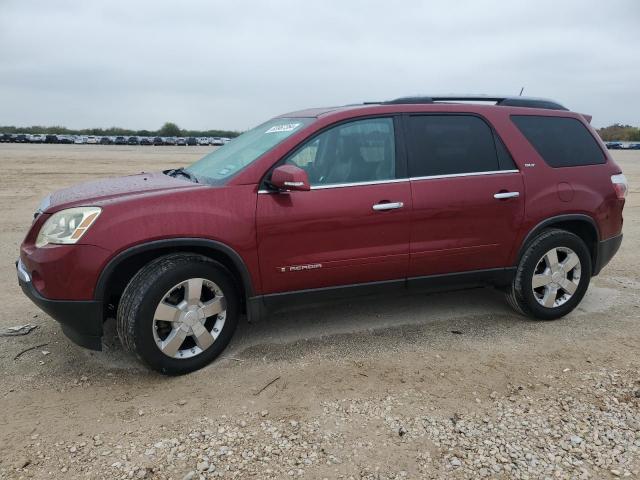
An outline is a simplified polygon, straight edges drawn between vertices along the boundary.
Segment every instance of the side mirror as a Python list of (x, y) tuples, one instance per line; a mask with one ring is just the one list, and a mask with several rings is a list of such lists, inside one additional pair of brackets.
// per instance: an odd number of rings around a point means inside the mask
[(270, 182), (272, 186), (280, 190), (309, 191), (310, 189), (310, 185), (306, 171), (294, 165), (281, 165), (274, 169), (272, 173)]

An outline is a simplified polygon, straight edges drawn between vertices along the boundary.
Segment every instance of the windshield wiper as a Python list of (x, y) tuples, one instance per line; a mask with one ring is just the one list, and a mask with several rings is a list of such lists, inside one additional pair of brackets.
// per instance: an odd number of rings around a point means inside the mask
[(197, 177), (193, 174), (187, 171), (183, 168), (182, 167), (180, 168), (174, 169), (167, 171), (167, 175), (174, 177), (181, 175), (196, 183), (199, 183)]

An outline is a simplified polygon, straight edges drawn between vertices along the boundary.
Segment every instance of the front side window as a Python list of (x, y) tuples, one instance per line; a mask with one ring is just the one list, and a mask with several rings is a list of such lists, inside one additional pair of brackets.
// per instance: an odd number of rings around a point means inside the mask
[(469, 115), (413, 115), (408, 118), (407, 141), (410, 177), (416, 177), (472, 173), (500, 170), (496, 147), (496, 140), (490, 127), (480, 118)]
[(252, 163), (261, 156), (292, 135), (311, 123), (315, 118), (276, 118), (262, 124), (255, 128), (244, 133), (225, 145), (215, 150), (187, 168), (185, 170), (200, 180), (207, 183), (220, 184)]
[(306, 143), (284, 162), (295, 165), (305, 170), (312, 186), (365, 182), (386, 180), (395, 178), (396, 162), (393, 118), (376, 118), (354, 121), (336, 126), (325, 131)]

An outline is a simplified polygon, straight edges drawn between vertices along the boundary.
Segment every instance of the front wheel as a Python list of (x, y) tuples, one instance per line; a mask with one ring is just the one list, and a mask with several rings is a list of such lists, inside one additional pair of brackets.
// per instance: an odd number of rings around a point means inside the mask
[(123, 293), (117, 312), (118, 335), (124, 347), (153, 369), (166, 374), (184, 374), (204, 367), (216, 358), (228, 344), (236, 328), (239, 314), (239, 298), (232, 276), (224, 266), (206, 257), (197, 254), (181, 253), (158, 258), (141, 269), (131, 280)]
[(543, 320), (557, 319), (569, 313), (579, 304), (587, 290), (591, 276), (591, 259), (588, 248), (580, 237), (568, 231), (557, 229), (549, 229), (537, 236), (528, 246), (520, 261), (511, 286), (506, 293), (507, 302), (519, 313)]

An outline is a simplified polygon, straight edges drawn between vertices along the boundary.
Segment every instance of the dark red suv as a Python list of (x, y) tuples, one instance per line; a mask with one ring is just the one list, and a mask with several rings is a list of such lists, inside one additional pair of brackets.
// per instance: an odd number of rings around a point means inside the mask
[(50, 194), (41, 204), (21, 249), (17, 275), (25, 294), (60, 323), (65, 334), (79, 345), (100, 350), (104, 318), (116, 316), (119, 336), (124, 346), (153, 368), (166, 373), (185, 373), (209, 364), (226, 347), (243, 311), (252, 322), (283, 303), (406, 289), (493, 285), (504, 290), (509, 303), (520, 313), (540, 319), (554, 319), (569, 313), (582, 300), (591, 278), (605, 266), (620, 247), (627, 181), (590, 125), (588, 116), (571, 112), (553, 101), (521, 97), (413, 97), (369, 104), (308, 110), (282, 115), (249, 131), (187, 168), (86, 183)]

